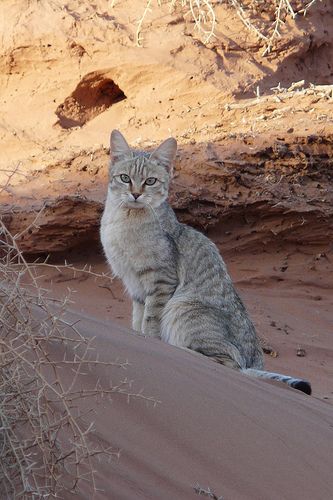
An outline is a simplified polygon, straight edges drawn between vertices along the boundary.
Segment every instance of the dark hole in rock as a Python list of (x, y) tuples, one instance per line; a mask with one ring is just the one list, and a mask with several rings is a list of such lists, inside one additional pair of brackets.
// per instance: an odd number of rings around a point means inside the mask
[(124, 93), (113, 80), (105, 75), (98, 72), (94, 72), (86, 75), (79, 83), (75, 89), (56, 110), (56, 114), (59, 120), (58, 123), (65, 129), (83, 125), (90, 120), (107, 109), (114, 104), (126, 98)]

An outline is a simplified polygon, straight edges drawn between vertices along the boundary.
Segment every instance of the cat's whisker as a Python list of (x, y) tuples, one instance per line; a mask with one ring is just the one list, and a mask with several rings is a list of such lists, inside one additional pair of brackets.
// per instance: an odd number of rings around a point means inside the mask
[(146, 201), (148, 209), (150, 210), (153, 215), (153, 216), (158, 223), (161, 228), (161, 224), (160, 222), (157, 214), (155, 210), (152, 206), (148, 201)]
[(158, 216), (155, 210), (149, 202), (148, 205), (148, 206), (152, 213), (155, 218), (156, 222), (157, 220), (160, 226), (160, 220), (159, 222)]
[(125, 201), (123, 200), (121, 200), (116, 207), (116, 210), (121, 209), (119, 208), (123, 208), (122, 207), (125, 203)]

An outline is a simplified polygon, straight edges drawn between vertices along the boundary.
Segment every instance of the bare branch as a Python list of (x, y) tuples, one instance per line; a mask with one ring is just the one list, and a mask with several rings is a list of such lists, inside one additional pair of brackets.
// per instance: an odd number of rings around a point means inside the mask
[[(98, 455), (109, 457), (119, 456), (119, 451), (94, 445), (90, 437), (94, 430), (91, 408), (95, 408), (97, 402), (103, 398), (108, 400), (117, 393), (128, 400), (133, 398), (146, 400), (149, 404), (156, 405), (158, 401), (132, 389), (131, 381), (124, 379), (115, 384), (109, 383), (102, 385), (98, 379), (93, 387), (85, 387), (81, 378), (98, 367), (127, 369), (127, 360), (118, 361), (100, 360), (94, 350), (94, 338), (86, 338), (80, 333), (78, 322), (67, 320), (66, 309), (69, 299), (65, 297), (55, 306), (53, 300), (47, 297), (47, 291), (40, 287), (38, 270), (52, 266), (47, 261), (28, 264), (18, 246), (18, 236), (12, 236), (1, 219), (0, 221), (0, 373), (0, 481), (2, 494), (9, 498), (31, 498), (58, 497), (67, 492), (78, 492), (82, 482), (89, 480), (93, 493), (98, 491), (93, 460)], [(89, 266), (82, 269), (67, 264), (53, 268), (58, 272), (87, 273), (97, 279), (111, 277), (95, 273)], [(81, 411), (83, 399), (87, 402), (85, 412)]]

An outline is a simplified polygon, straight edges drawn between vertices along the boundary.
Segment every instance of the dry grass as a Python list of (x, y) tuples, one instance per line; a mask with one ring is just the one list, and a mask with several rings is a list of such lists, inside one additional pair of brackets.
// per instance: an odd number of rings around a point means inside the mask
[(260, 0), (226, 0), (232, 6), (243, 23), (248, 30), (254, 32), (258, 39), (262, 41), (264, 45), (263, 56), (269, 54), (278, 40), (282, 37), (282, 30), (288, 18), (294, 19), (299, 15), (305, 16), (310, 8), (315, 4), (317, 0), (313, 0), (305, 2), (300, 0), (274, 0), (267, 2)]
[[(90, 366), (98, 361), (93, 359), (91, 342), (84, 339), (74, 325), (68, 324), (64, 318), (68, 297), (56, 306), (46, 299), (46, 293), (40, 286), (34, 269), (27, 263), (17, 247), (15, 240), (2, 222), (0, 226), (1, 242), (0, 270), (1, 276), (0, 299), (0, 388), (1, 392), (0, 411), (1, 432), (0, 465), (0, 479), (1, 489), (7, 498), (32, 496), (40, 498), (51, 494), (55, 496), (65, 489), (75, 490), (83, 474), (88, 474), (94, 485), (94, 477), (91, 459), (96, 453), (113, 454), (112, 450), (92, 449), (89, 444), (89, 426), (76, 407), (76, 399), (104, 394), (104, 390), (97, 386), (94, 393), (77, 392), (76, 381), (84, 366)], [(71, 365), (73, 376), (70, 384), (65, 385), (60, 373), (63, 365)], [(24, 281), (29, 281), (29, 285), (22, 286)]]
[(155, 401), (139, 393), (132, 394), (126, 378), (115, 385), (110, 384), (103, 388), (98, 381), (92, 386), (84, 383), (84, 376), (98, 365), (125, 367), (127, 363), (102, 362), (97, 359), (92, 340), (84, 338), (75, 324), (69, 323), (65, 316), (69, 297), (57, 302), (48, 298), (46, 292), (40, 285), (37, 268), (27, 262), (17, 246), (16, 238), (11, 235), (2, 221), (0, 222), (0, 391), (0, 484), (1, 498), (60, 498), (64, 492), (78, 491), (82, 483), (88, 481), (93, 495), (98, 489), (95, 478), (93, 461), (96, 454), (108, 459), (118, 454), (117, 450), (94, 445), (90, 439), (94, 417), (91, 410), (101, 398), (109, 398), (117, 392), (128, 398), (137, 397)]
[(208, 487), (203, 488), (198, 484), (197, 484), (194, 486), (194, 490), (196, 494), (200, 496), (204, 496), (210, 498), (214, 500), (224, 500), (222, 496), (218, 496)]
[[(166, 0), (163, 3), (162, 0), (145, 0), (145, 4), (143, 10), (137, 23), (135, 38), (137, 46), (142, 46), (143, 42), (142, 29), (148, 14), (156, 7), (162, 7), (162, 3), (168, 5), (171, 11), (176, 11), (184, 16), (184, 18), (191, 19), (194, 24), (195, 29), (204, 43), (209, 43), (213, 38), (217, 38), (215, 31), (216, 24), (219, 22), (222, 24), (229, 21), (226, 19), (217, 19), (216, 12), (216, 5), (222, 3), (229, 4), (236, 12), (247, 30), (252, 31), (264, 44), (263, 56), (269, 54), (278, 40), (282, 36), (281, 31), (287, 19), (290, 18), (294, 19), (301, 15), (305, 16), (309, 10), (316, 2), (322, 0), (309, 0), (305, 2), (301, 0), (271, 0), (269, 3), (264, 0)], [(117, 2), (114, 0), (110, 2), (110, 7), (114, 7)]]

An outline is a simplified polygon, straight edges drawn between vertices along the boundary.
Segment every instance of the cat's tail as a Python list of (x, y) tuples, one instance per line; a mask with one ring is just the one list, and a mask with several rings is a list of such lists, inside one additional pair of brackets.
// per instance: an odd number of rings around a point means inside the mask
[(278, 373), (271, 372), (260, 369), (254, 368), (241, 368), (241, 360), (237, 360), (229, 354), (221, 354), (207, 353), (207, 351), (198, 350), (196, 351), (211, 358), (216, 362), (237, 370), (245, 374), (253, 377), (274, 380), (282, 382), (288, 385), (293, 388), (301, 391), (310, 396), (312, 391), (311, 384), (307, 380), (301, 379)]
[(308, 395), (311, 395), (311, 391), (312, 392), (310, 383), (308, 381), (277, 373), (262, 370), (253, 368), (242, 368), (241, 371), (242, 372), (253, 377), (262, 378), (280, 381), (290, 386), (303, 392)]

